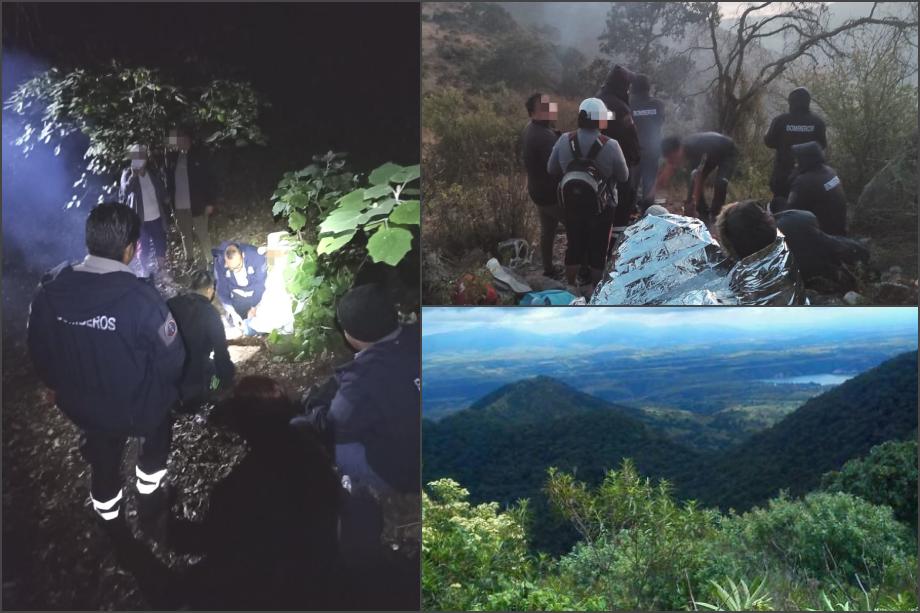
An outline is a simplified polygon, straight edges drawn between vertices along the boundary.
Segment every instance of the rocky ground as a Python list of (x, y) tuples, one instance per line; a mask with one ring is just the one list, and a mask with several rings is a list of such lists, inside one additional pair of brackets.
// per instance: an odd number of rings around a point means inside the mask
[[(79, 432), (52, 404), (32, 369), (22, 341), (28, 304), (27, 298), (38, 281), (33, 273), (7, 274), (13, 263), (4, 263), (3, 406), (2, 417), (3, 443), (3, 561), (3, 604), (5, 609), (149, 609), (134, 578), (119, 567), (106, 538), (96, 527), (89, 497), (89, 470), (79, 453)], [(178, 417), (174, 427), (173, 452), (169, 459), (168, 480), (179, 493), (173, 511), (191, 520), (199, 519), (207, 510), (209, 494), (215, 483), (228, 473), (246, 451), (244, 445), (231, 434), (209, 426), (205, 415)], [(312, 362), (291, 363), (274, 354), (263, 340), (241, 338), (230, 346), (240, 376), (262, 374), (282, 380), (292, 394), (299, 394), (315, 381), (330, 375), (334, 365), (348, 356), (324, 356)], [(267, 233), (280, 229), (270, 217), (270, 207), (240, 207), (221, 209), (213, 219), (212, 240), (236, 239), (263, 244)], [(183, 279), (179, 271), (179, 238), (172, 234), (170, 244), (169, 262), (176, 282), (159, 286), (166, 297), (176, 292)], [(192, 556), (180, 556), (147, 542), (159, 559), (177, 569), (196, 562)], [(130, 442), (122, 467), (128, 484), (132, 482), (137, 444)], [(127, 511), (130, 524), (136, 515), (133, 495), (128, 495)]]

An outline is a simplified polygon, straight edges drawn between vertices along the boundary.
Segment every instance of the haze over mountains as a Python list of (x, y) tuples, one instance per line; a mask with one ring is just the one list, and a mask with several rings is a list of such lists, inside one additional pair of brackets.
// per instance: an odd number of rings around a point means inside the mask
[(829, 374), (852, 375), (872, 367), (901, 352), (917, 348), (916, 316), (909, 309), (880, 312), (864, 309), (841, 316), (834, 313), (785, 313), (761, 309), (747, 309), (730, 317), (698, 310), (651, 309), (651, 314), (638, 309), (615, 309), (599, 313), (588, 310), (563, 316), (541, 311), (515, 314), (508, 309), (494, 309), (476, 318), (450, 308), (426, 313), (423, 362), (424, 378), (423, 410), (426, 418), (437, 419), (459, 410), (503, 385), (538, 375), (549, 376), (608, 401), (655, 411), (676, 410), (709, 416), (723, 410), (755, 406), (792, 409), (826, 388), (813, 384), (778, 386), (768, 381), (783, 377)]

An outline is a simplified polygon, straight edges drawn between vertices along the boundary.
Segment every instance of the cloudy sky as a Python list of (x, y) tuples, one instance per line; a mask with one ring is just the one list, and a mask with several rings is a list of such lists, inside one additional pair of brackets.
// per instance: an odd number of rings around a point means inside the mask
[(658, 328), (696, 326), (715, 328), (726, 327), (768, 333), (773, 329), (824, 329), (861, 327), (872, 324), (881, 324), (916, 334), (918, 317), (916, 308), (885, 307), (813, 307), (791, 308), (765, 307), (583, 307), (428, 307), (423, 310), (423, 336), (429, 336), (451, 332), (476, 331), (481, 334), (499, 333), (503, 330), (553, 335), (575, 334), (613, 325), (634, 325)]

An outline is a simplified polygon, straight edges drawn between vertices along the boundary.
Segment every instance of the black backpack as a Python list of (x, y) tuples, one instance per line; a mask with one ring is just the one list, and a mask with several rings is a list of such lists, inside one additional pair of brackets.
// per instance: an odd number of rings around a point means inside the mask
[(578, 142), (577, 133), (573, 131), (568, 136), (568, 142), (572, 157), (559, 184), (558, 191), (558, 201), (565, 211), (585, 215), (596, 215), (602, 212), (608, 204), (608, 196), (607, 183), (596, 166), (595, 159), (610, 137), (601, 135), (595, 140), (586, 156), (582, 156)]

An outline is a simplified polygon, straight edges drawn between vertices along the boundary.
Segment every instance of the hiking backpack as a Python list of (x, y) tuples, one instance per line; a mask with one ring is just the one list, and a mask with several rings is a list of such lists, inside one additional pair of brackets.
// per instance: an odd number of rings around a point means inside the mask
[(595, 159), (610, 138), (600, 134), (591, 147), (586, 156), (582, 156), (577, 136), (577, 131), (573, 131), (568, 136), (568, 145), (572, 155), (572, 159), (567, 166), (558, 188), (558, 201), (562, 208), (568, 212), (574, 212), (586, 215), (596, 215), (602, 212), (607, 205), (609, 196), (607, 188), (607, 181), (603, 177), (597, 167)]

